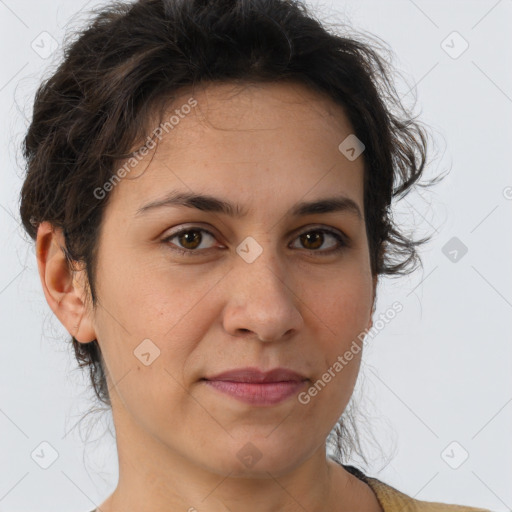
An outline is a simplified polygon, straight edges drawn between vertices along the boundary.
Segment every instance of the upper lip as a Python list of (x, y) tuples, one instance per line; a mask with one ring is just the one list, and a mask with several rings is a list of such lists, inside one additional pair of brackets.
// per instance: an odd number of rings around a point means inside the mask
[(248, 367), (244, 368), (239, 368), (226, 371), (213, 376), (205, 377), (206, 380), (217, 380), (254, 383), (263, 382), (303, 381), (308, 379), (306, 377), (290, 369), (280, 367), (265, 372), (253, 367)]

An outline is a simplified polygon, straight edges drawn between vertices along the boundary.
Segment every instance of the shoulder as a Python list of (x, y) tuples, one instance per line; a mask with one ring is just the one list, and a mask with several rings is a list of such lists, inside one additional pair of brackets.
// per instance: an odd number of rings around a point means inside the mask
[(403, 512), (492, 512), (487, 509), (477, 508), (461, 505), (450, 504), (417, 500), (401, 492), (395, 488), (375, 478), (366, 477), (366, 482), (372, 489), (375, 493), (384, 511), (385, 512), (399, 510), (403, 510)]

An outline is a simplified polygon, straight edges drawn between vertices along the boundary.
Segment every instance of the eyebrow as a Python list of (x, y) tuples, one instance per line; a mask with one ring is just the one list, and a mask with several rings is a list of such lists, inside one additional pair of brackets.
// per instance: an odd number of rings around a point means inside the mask
[[(226, 200), (207, 195), (188, 192), (179, 192), (175, 191), (168, 194), (163, 198), (146, 204), (136, 211), (135, 216), (141, 215), (151, 210), (164, 207), (181, 206), (198, 209), (202, 211), (220, 213), (233, 217), (243, 217), (247, 215), (248, 211), (244, 209), (238, 204), (234, 204)], [(312, 201), (298, 203), (291, 208), (287, 215), (298, 216), (305, 216), (315, 214), (323, 214), (335, 212), (346, 212), (356, 216), (359, 220), (363, 220), (363, 215), (357, 203), (353, 200), (345, 196), (334, 196)]]

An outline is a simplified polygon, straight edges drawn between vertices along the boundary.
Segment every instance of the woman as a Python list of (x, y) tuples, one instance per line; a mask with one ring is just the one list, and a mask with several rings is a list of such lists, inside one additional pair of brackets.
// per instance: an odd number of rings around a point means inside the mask
[[(88, 368), (97, 398), (112, 407), (119, 461), (119, 482), (114, 492), (94, 510), (105, 512), (138, 511), (302, 510), (319, 511), (478, 510), (468, 507), (421, 502), (343, 462), (350, 443), (342, 416), (352, 395), (360, 367), (364, 337), (371, 327), (378, 276), (410, 273), (417, 262), (416, 246), (426, 241), (406, 238), (393, 223), (389, 209), (392, 198), (407, 193), (423, 175), (427, 135), (400, 104), (382, 59), (369, 45), (330, 33), (300, 3), (286, 0), (246, 1), (146, 0), (131, 4), (111, 3), (69, 47), (63, 63), (38, 92), (23, 151), (29, 167), (21, 194), (21, 215), (25, 229), (36, 242), (38, 266), (46, 301), (71, 335), (78, 362)], [(335, 431), (339, 447), (335, 459), (327, 456), (327, 439)]]

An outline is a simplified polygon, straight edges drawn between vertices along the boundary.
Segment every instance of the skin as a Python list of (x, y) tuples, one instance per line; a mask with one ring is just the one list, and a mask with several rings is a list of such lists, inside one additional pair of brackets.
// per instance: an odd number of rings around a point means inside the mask
[[(140, 164), (110, 192), (99, 241), (97, 284), (99, 303), (95, 310), (88, 307), (85, 271), (69, 272), (61, 247), (64, 243), (62, 233), (46, 222), (40, 225), (37, 238), (38, 269), (47, 302), (66, 329), (84, 344), (97, 338), (106, 363), (119, 459), (119, 481), (116, 490), (99, 506), (103, 512), (142, 511), (312, 511), (382, 511), (371, 489), (326, 456), (326, 438), (348, 403), (358, 375), (362, 350), (307, 404), (299, 403), (297, 394), (271, 407), (245, 404), (206, 385), (200, 378), (238, 367), (253, 366), (266, 370), (281, 366), (295, 370), (309, 378), (305, 391), (346, 351), (361, 332), (371, 327), (377, 279), (371, 274), (363, 207), (363, 157), (350, 162), (337, 147), (353, 130), (340, 105), (301, 84), (285, 83), (236, 87), (232, 84), (214, 84), (192, 92), (198, 103)], [(182, 206), (168, 206), (136, 215), (138, 208), (173, 191), (206, 193), (238, 203), (249, 213), (239, 218)], [(354, 200), (363, 214), (362, 219), (347, 211), (293, 217), (286, 213), (296, 202), (320, 199), (341, 194)], [(342, 232), (351, 242), (339, 252), (330, 252), (339, 242), (326, 232), (320, 241), (301, 241), (300, 234), (324, 228)], [(133, 353), (147, 337), (160, 349), (160, 355), (146, 367)], [(235, 251), (248, 235), (257, 241), (263, 252), (250, 264)], [(206, 229), (200, 244), (180, 237), (162, 241), (184, 227)], [(237, 455), (250, 442), (262, 457), (252, 467), (244, 464)], [(191, 90), (176, 99), (172, 110), (184, 104), (192, 95)], [(196, 254), (186, 258), (172, 248), (188, 248)]]

